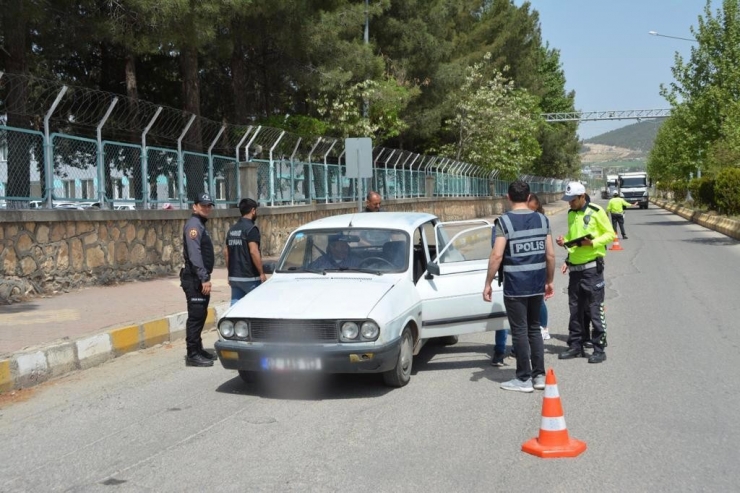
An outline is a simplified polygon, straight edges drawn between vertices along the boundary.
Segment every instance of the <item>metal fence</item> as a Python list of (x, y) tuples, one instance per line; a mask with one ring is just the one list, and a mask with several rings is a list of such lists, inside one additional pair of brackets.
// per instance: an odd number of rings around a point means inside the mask
[[(243, 195), (240, 162), (248, 161), (257, 164), (256, 200), (263, 205), (276, 206), (316, 202), (321, 203), (356, 201), (370, 190), (377, 190), (386, 200), (427, 196), (428, 180), (432, 196), (451, 197), (505, 195), (509, 182), (500, 179), (497, 172), (448, 158), (380, 147), (373, 149), (373, 178), (348, 179), (343, 140), (329, 137), (304, 138), (277, 128), (221, 124), (178, 110), (95, 90), (65, 86), (52, 81), (0, 72), (0, 207), (14, 208), (90, 206), (104, 208), (132, 206), (138, 209), (161, 208), (166, 202), (182, 209), (197, 194), (208, 190), (221, 208), (236, 204)], [(531, 176), (522, 176), (535, 192), (562, 191), (565, 181)]]

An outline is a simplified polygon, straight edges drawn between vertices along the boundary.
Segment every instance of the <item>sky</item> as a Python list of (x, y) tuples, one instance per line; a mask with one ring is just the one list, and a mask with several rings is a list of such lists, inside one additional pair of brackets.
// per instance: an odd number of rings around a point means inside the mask
[[(691, 38), (690, 26), (696, 27), (698, 17), (703, 15), (706, 0), (530, 0), (531, 8), (539, 12), (543, 37), (551, 47), (559, 50), (566, 79), (566, 89), (576, 92), (575, 106), (578, 111), (653, 109), (666, 109), (671, 107), (659, 93), (661, 83), (667, 84), (673, 81), (671, 69), (676, 51), (688, 60), (694, 42), (650, 35), (649, 30), (668, 36)], [(636, 123), (636, 119), (615, 121), (581, 122), (579, 126), (579, 137), (586, 139), (623, 126)], [(712, 0), (712, 12), (720, 5), (719, 0)], [(523, 0), (516, 0), (519, 6)]]

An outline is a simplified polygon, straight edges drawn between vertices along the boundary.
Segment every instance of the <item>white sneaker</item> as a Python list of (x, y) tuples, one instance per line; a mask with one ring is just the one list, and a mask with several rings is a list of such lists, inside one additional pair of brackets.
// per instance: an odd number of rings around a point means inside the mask
[(545, 375), (539, 375), (533, 378), (533, 388), (539, 390), (544, 390), (546, 386), (546, 382)]
[(531, 378), (526, 381), (522, 381), (516, 378), (512, 379), (512, 380), (505, 382), (500, 385), (500, 388), (506, 390), (510, 390), (522, 392), (529, 393), (533, 392), (532, 380)]
[(551, 339), (551, 337), (549, 333), (549, 329), (545, 327), (541, 327), (541, 333), (543, 340), (547, 340)]

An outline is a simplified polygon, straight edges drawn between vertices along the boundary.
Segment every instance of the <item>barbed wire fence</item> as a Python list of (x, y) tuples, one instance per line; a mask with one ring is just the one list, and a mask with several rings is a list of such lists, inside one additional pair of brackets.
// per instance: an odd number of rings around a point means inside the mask
[[(8, 208), (51, 207), (66, 203), (92, 202), (105, 209), (125, 202), (141, 209), (157, 208), (171, 202), (182, 208), (199, 193), (208, 190), (215, 198), (218, 206), (227, 207), (237, 203), (243, 195), (240, 163), (251, 162), (257, 166), (256, 200), (268, 206), (356, 201), (371, 189), (376, 190), (387, 200), (427, 196), (427, 180), (433, 182), (432, 196), (444, 197), (505, 195), (509, 181), (501, 180), (497, 172), (448, 158), (377, 146), (373, 150), (373, 177), (366, 180), (346, 178), (346, 159), (343, 140), (326, 136), (302, 137), (281, 129), (262, 126), (221, 123), (177, 109), (104, 91), (73, 86), (31, 76), (0, 72), (0, 198)], [(534, 192), (562, 190), (564, 181), (560, 180), (524, 175)]]

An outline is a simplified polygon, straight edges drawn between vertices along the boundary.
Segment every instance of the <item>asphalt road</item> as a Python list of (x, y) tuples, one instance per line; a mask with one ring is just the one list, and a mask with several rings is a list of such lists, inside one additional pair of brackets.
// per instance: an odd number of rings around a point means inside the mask
[[(608, 361), (590, 366), (585, 359), (557, 361), (567, 332), (567, 277), (556, 274), (556, 296), (548, 302), (553, 339), (546, 342), (546, 364), (555, 369), (569, 433), (589, 445), (579, 458), (542, 460), (519, 451), (522, 443), (538, 434), (543, 393), (523, 394), (499, 390), (498, 383), (512, 378), (514, 361), (499, 370), (488, 365), (493, 334), (465, 335), (455, 347), (427, 346), (414, 361), (415, 374), (407, 388), (390, 390), (375, 376), (336, 376), (323, 379), (277, 379), (248, 388), (234, 373), (219, 368), (185, 368), (182, 343), (129, 354), (101, 366), (38, 387), (24, 402), (6, 403), (0, 412), (0, 491), (605, 491), (738, 491), (740, 384), (738, 380), (740, 244), (657, 208), (627, 212), (625, 250), (607, 255)], [(566, 214), (552, 217), (554, 236), (565, 231)], [(558, 248), (559, 266), (565, 253)]]

